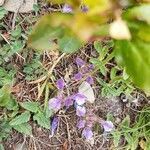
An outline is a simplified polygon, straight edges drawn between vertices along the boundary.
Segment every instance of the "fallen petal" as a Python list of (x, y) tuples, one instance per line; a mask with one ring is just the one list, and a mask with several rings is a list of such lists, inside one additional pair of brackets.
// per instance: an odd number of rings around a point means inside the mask
[(82, 136), (83, 136), (88, 140), (92, 138), (93, 137), (93, 133), (91, 129), (92, 128), (85, 128), (82, 132)]
[(89, 75), (86, 79), (86, 83), (87, 82), (92, 85), (93, 83), (94, 85), (94, 81), (92, 77), (90, 76)]
[(85, 97), (87, 96), (82, 95), (84, 94), (78, 93), (74, 95), (73, 98), (76, 102), (78, 106), (79, 105), (83, 105), (85, 102), (87, 98)]
[(109, 132), (113, 130), (114, 128), (114, 126), (112, 122), (110, 121), (102, 121), (101, 123), (104, 129), (104, 131)]
[(82, 73), (78, 72), (78, 73), (74, 75), (74, 79), (77, 81), (81, 80), (83, 76)]
[(84, 62), (81, 58), (77, 57), (76, 60), (76, 64), (81, 67), (85, 65), (85, 60)]
[(84, 120), (79, 120), (77, 124), (78, 129), (84, 128), (85, 126), (86, 121)]
[(49, 100), (49, 109), (53, 109), (54, 111), (58, 111), (61, 107), (61, 99), (57, 98), (53, 98)]
[(84, 107), (80, 106), (77, 106), (76, 109), (76, 115), (80, 117), (83, 116), (85, 116), (86, 112), (86, 108), (83, 106)]
[(74, 101), (72, 98), (73, 97), (69, 97), (67, 98), (66, 98), (65, 102), (65, 106), (68, 108), (73, 105)]
[(59, 117), (54, 117), (51, 125), (51, 136), (53, 136), (55, 131), (57, 128), (59, 119), (57, 118)]
[(58, 79), (56, 82), (57, 88), (61, 90), (64, 88), (65, 84), (64, 80), (61, 78), (62, 79)]

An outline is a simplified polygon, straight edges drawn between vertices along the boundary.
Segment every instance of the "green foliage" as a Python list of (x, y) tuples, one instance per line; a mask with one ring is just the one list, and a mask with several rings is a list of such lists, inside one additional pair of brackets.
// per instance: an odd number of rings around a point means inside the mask
[(30, 124), (26, 123), (24, 123), (17, 125), (13, 126), (14, 129), (19, 132), (27, 135), (32, 135), (32, 128)]
[[(126, 140), (127, 144), (125, 146), (126, 149), (129, 150), (135, 150), (139, 146), (145, 150), (149, 150), (150, 140), (150, 133), (149, 129), (150, 125), (148, 118), (150, 117), (150, 111), (149, 107), (147, 107), (142, 110), (137, 117), (136, 121), (133, 125), (130, 121), (130, 116), (126, 116), (123, 120), (122, 122), (114, 132), (113, 134), (114, 144), (115, 148), (119, 147), (120, 148), (122, 146), (120, 142), (121, 138), (125, 137), (123, 138)], [(142, 147), (143, 145), (144, 147), (144, 148)]]
[[(115, 62), (113, 64), (111, 63), (115, 56), (114, 52), (111, 52), (110, 48), (111, 49), (112, 49), (114, 45), (113, 41), (111, 41), (104, 43), (107, 45), (103, 46), (102, 46), (100, 42), (96, 41), (94, 44), (94, 48), (95, 48), (99, 55), (98, 58), (91, 58), (90, 60), (96, 67), (100, 72), (100, 76), (101, 78), (97, 78), (97, 80), (102, 87), (101, 90), (101, 95), (105, 97), (120, 96), (121, 93), (125, 93), (123, 94), (128, 95), (133, 91), (134, 88), (133, 88), (130, 80), (128, 75), (127, 75), (125, 70), (123, 70), (116, 65)], [(109, 80), (107, 81), (106, 81), (102, 78), (107, 78)], [(121, 74), (119, 73), (118, 75), (118, 72), (122, 72)], [(108, 65), (111, 64), (111, 67)]]
[(5, 15), (6, 13), (7, 15), (7, 11), (2, 7), (0, 7), (0, 21)]
[(17, 116), (9, 122), (11, 126), (14, 126), (22, 124), (28, 122), (30, 120), (30, 116), (31, 116), (30, 112), (27, 111), (21, 114), (22, 115)]
[(133, 42), (125, 41), (118, 41), (117, 40), (115, 49), (116, 51), (116, 57), (119, 63), (123, 65), (125, 68), (127, 72), (130, 76), (136, 85), (144, 90), (149, 94), (150, 90), (150, 69), (149, 70), (150, 62), (150, 58), (149, 60), (150, 53), (149, 48), (150, 50), (150, 44), (137, 40)]
[(33, 116), (33, 120), (37, 121), (38, 124), (42, 127), (47, 128), (45, 129), (50, 129), (50, 122), (49, 118), (46, 118), (45, 114), (43, 112), (39, 112)]
[[(47, 49), (55, 49), (59, 48), (63, 52), (69, 53), (74, 52), (82, 46), (79, 42), (83, 43), (87, 42), (92, 39), (96, 36), (100, 37), (105, 34), (98, 32), (103, 32), (101, 28), (105, 26), (107, 21), (113, 16), (113, 12), (111, 11), (118, 12), (113, 9), (116, 3), (112, 4), (108, 1), (101, 0), (103, 1), (96, 0), (93, 4), (93, 1), (89, 0), (85, 0), (81, 3), (85, 5), (90, 9), (85, 13), (79, 12), (80, 0), (76, 4), (72, 1), (67, 2), (73, 7), (74, 13), (70, 14), (54, 13), (50, 15), (46, 15), (42, 17), (29, 38), (29, 46), (33, 47), (33, 48), (42, 50)], [(121, 65), (126, 71), (129, 75), (135, 84), (149, 94), (150, 92), (150, 83), (148, 78), (150, 75), (149, 68), (148, 70), (149, 63), (148, 59), (150, 56), (149, 50), (149, 46), (150, 36), (149, 37), (150, 29), (150, 3), (137, 5), (130, 1), (126, 6), (126, 11), (123, 12), (122, 17), (121, 15), (116, 19), (121, 21), (116, 21), (113, 26), (118, 26), (119, 29), (109, 30), (111, 37), (122, 40), (116, 40), (115, 45), (116, 52), (114, 56), (122, 62)], [(107, 53), (104, 48), (97, 51), (101, 51), (100, 61), (92, 59), (93, 63), (97, 65), (104, 76), (106, 75), (107, 71), (105, 64), (101, 63)], [(100, 17), (102, 12), (102, 15), (106, 9), (109, 13), (104, 16)], [(51, 1), (54, 3), (66, 3), (62, 0), (60, 1)], [(130, 33), (132, 39), (129, 41)], [(138, 36), (141, 40), (136, 40)], [(141, 74), (141, 70), (143, 70), (143, 74)], [(116, 30), (120, 31), (117, 34)], [(112, 25), (111, 23), (110, 28), (111, 29)], [(108, 31), (106, 34), (108, 35)], [(114, 36), (114, 32), (116, 33)], [(95, 43), (95, 47), (97, 46)], [(124, 40), (129, 39), (126, 41)]]
[(44, 69), (42, 64), (40, 60), (40, 55), (36, 55), (32, 60), (24, 65), (24, 67), (23, 72), (24, 72), (26, 76), (25, 77), (26, 80), (29, 81), (34, 80), (38, 77), (45, 74), (46, 73), (45, 69)]
[(20, 104), (24, 109), (34, 113), (38, 113), (37, 112), (39, 109), (39, 104), (36, 102), (22, 102), (24, 103), (20, 103)]

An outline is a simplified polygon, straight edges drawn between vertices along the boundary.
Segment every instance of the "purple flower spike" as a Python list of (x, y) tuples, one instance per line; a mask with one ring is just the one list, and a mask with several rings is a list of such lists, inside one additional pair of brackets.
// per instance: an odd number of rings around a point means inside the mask
[(78, 93), (74, 95), (73, 98), (76, 102), (78, 106), (79, 105), (83, 105), (85, 102), (87, 98), (87, 97), (82, 94)]
[(86, 108), (83, 106), (84, 107), (80, 106), (77, 106), (76, 109), (76, 115), (80, 117), (83, 116), (85, 116), (86, 112)]
[(85, 126), (86, 121), (84, 120), (79, 120), (77, 124), (78, 129), (84, 128)]
[(89, 75), (86, 79), (87, 82), (92, 85), (93, 83), (94, 85), (94, 81), (92, 77), (90, 76)]
[(93, 133), (91, 129), (92, 128), (85, 128), (82, 132), (82, 136), (83, 136), (88, 140), (89, 140), (93, 137)]
[(53, 98), (49, 100), (49, 109), (53, 109), (54, 111), (58, 111), (61, 107), (61, 99), (57, 98)]
[(81, 58), (77, 57), (76, 60), (76, 64), (80, 67), (81, 67), (85, 65), (85, 60), (84, 62)]
[(62, 9), (62, 12), (65, 13), (71, 13), (72, 11), (72, 7), (70, 5), (66, 4), (65, 4)]
[(101, 123), (103, 127), (105, 132), (109, 132), (113, 130), (114, 128), (114, 126), (112, 122), (110, 121), (102, 121)]
[(78, 73), (74, 75), (74, 79), (77, 81), (81, 80), (83, 75), (81, 74), (83, 73), (79, 72)]
[(73, 97), (69, 97), (67, 98), (66, 98), (65, 102), (65, 106), (68, 108), (73, 105), (74, 101), (72, 98)]
[(56, 83), (58, 89), (62, 90), (64, 88), (65, 84), (64, 80), (61, 78), (62, 79), (58, 79)]
[(53, 136), (55, 131), (57, 128), (59, 119), (57, 118), (59, 117), (54, 117), (51, 125), (51, 136)]

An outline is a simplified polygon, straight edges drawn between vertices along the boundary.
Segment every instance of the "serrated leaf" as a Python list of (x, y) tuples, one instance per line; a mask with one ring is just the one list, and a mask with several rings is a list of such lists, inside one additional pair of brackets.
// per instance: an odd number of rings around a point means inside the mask
[(39, 104), (36, 102), (24, 102), (19, 104), (25, 109), (31, 112), (36, 113), (39, 109)]
[(13, 119), (11, 120), (9, 124), (12, 126), (19, 125), (23, 123), (25, 123), (29, 121), (30, 120), (30, 116), (31, 116), (30, 112), (27, 111), (21, 114), (22, 115), (17, 116)]
[(10, 95), (11, 91), (9, 86), (7, 85), (3, 86), (0, 90), (0, 106), (6, 106), (8, 103), (10, 99), (11, 101), (11, 96)]
[(102, 48), (103, 48), (101, 43), (99, 41), (95, 41), (94, 43), (94, 47), (99, 54), (101, 54)]
[(38, 124), (42, 127), (47, 128), (45, 129), (50, 129), (50, 119), (49, 118), (45, 118), (47, 117), (41, 112), (39, 112), (33, 116), (33, 120), (37, 121)]
[(66, 36), (58, 40), (58, 44), (62, 52), (67, 53), (73, 53), (77, 51), (81, 46), (81, 43), (77, 38), (73, 37)]
[(32, 135), (32, 128), (28, 123), (24, 123), (22, 124), (21, 124), (13, 126), (14, 129), (19, 132), (27, 135)]

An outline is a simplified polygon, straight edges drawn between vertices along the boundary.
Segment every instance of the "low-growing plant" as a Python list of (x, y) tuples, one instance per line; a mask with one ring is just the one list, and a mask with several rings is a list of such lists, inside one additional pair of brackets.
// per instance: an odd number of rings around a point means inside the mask
[[(62, 11), (44, 15), (39, 21), (36, 25), (28, 40), (28, 44), (29, 46), (38, 50), (53, 49), (58, 49), (65, 53), (72, 53), (76, 51), (81, 47), (88, 41), (93, 41), (96, 39), (103, 39), (103, 37), (112, 37), (114, 40), (114, 49), (115, 57), (119, 65), (123, 67), (132, 80), (134, 84), (141, 88), (148, 94), (150, 90), (150, 74), (149, 65), (150, 67), (149, 58), (150, 54), (149, 50), (150, 46), (149, 41), (149, 33), (150, 25), (149, 27), (150, 19), (149, 21), (150, 10), (149, 12), (150, 7), (149, 3), (145, 3), (143, 0), (141, 3), (130, 1), (125, 5), (120, 1), (110, 1), (105, 0), (97, 1), (93, 2), (92, 0), (75, 1), (51, 0), (52, 3), (62, 4)], [(108, 24), (112, 19), (114, 20), (112, 23)], [(121, 10), (125, 8), (125, 10)]]

